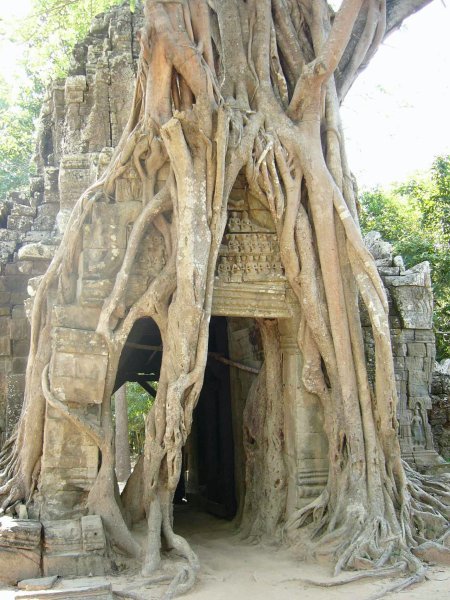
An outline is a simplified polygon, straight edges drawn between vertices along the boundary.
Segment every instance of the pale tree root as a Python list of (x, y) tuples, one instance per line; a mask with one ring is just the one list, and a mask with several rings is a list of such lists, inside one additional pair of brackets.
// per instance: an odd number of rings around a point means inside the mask
[[(159, 568), (161, 561), (160, 553), (161, 547), (161, 531), (169, 549), (187, 561), (174, 577), (170, 577), (171, 583), (163, 596), (163, 600), (170, 600), (187, 592), (194, 586), (200, 566), (198, 558), (188, 543), (182, 536), (175, 534), (173, 530), (172, 495), (169, 491), (160, 489), (150, 504), (148, 519), (148, 538), (151, 542), (141, 572), (145, 576), (152, 574)], [(167, 575), (153, 577), (148, 583), (152, 584), (167, 581)]]
[(391, 585), (386, 587), (385, 589), (371, 596), (368, 600), (380, 600), (389, 594), (402, 591), (406, 589), (412, 585), (420, 583), (424, 581), (426, 576), (427, 568), (421, 565), (421, 568), (415, 573), (409, 577)]
[(358, 581), (365, 579), (371, 579), (388, 577), (392, 577), (400, 574), (405, 571), (407, 566), (405, 562), (402, 567), (402, 565), (372, 570), (354, 574), (346, 578), (333, 581), (321, 581), (302, 578), (290, 578), (279, 581), (279, 583), (295, 582), (318, 587), (331, 588), (349, 584)]
[[(411, 500), (406, 502), (397, 523), (390, 514), (388, 502), (385, 507), (386, 516), (369, 519), (359, 522), (355, 519), (348, 518), (336, 529), (329, 529), (327, 515), (329, 496), (327, 489), (317, 498), (307, 506), (291, 515), (284, 528), (285, 534), (291, 537), (292, 533), (305, 525), (309, 528), (315, 527), (317, 541), (311, 543), (311, 551), (315, 554), (330, 555), (336, 562), (334, 575), (338, 575), (342, 569), (368, 569), (346, 579), (333, 582), (316, 582), (301, 580), (306, 583), (328, 587), (340, 585), (368, 577), (390, 577), (407, 573), (406, 577), (388, 587), (370, 600), (381, 598), (390, 593), (403, 590), (410, 586), (423, 581), (427, 570), (423, 562), (439, 562), (450, 565), (450, 550), (446, 547), (448, 531), (439, 538), (439, 543), (432, 541), (419, 542), (420, 535), (416, 526), (418, 511), (413, 507), (417, 505), (416, 497), (425, 494), (425, 486), (429, 489), (433, 485), (434, 495), (426, 498), (434, 507), (423, 513), (421, 519), (429, 518), (432, 524), (440, 528), (441, 534), (449, 525), (443, 514), (448, 509), (435, 495), (445, 494), (445, 486), (435, 477), (423, 476), (406, 467), (409, 477), (407, 485), (412, 489)], [(437, 529), (431, 529), (430, 534), (439, 537), (436, 533)], [(422, 485), (421, 490), (417, 489), (419, 481)]]
[[(408, 567), (406, 561), (395, 566), (358, 573), (336, 581), (319, 581), (301, 578), (291, 578), (282, 580), (278, 583), (296, 582), (307, 585), (324, 588), (332, 588), (349, 584), (366, 579), (372, 579), (392, 577), (396, 577), (404, 573)], [(392, 593), (404, 590), (414, 584), (420, 583), (425, 579), (426, 573), (426, 568), (421, 567), (419, 571), (410, 576), (388, 586), (384, 589), (369, 597), (368, 600), (379, 600)]]
[(145, 597), (135, 593), (113, 589), (113, 597), (120, 598), (127, 600), (147, 600)]

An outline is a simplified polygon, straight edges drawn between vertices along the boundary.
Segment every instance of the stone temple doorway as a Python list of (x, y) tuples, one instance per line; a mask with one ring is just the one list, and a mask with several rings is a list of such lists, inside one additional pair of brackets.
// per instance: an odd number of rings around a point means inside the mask
[[(230, 519), (235, 516), (237, 508), (235, 491), (234, 452), (230, 379), (230, 366), (221, 361), (228, 358), (228, 341), (227, 322), (224, 317), (213, 317), (210, 324), (209, 353), (202, 390), (194, 413), (193, 426), (184, 450), (184, 472), (178, 488), (184, 487), (184, 499), (195, 503), (207, 512), (216, 516)], [(180, 496), (180, 488), (176, 497)]]
[[(255, 319), (218, 316), (213, 316), (210, 323), (208, 357), (203, 386), (195, 411), (191, 433), (184, 448), (182, 473), (175, 497), (175, 521), (180, 511), (201, 511), (222, 519), (233, 519), (237, 514), (243, 495), (243, 485), (245, 469), (245, 455), (243, 445), (243, 412), (248, 391), (262, 363), (262, 352), (258, 336), (258, 330)], [(127, 340), (119, 362), (115, 386), (116, 391), (127, 382), (136, 382), (151, 395), (156, 395), (151, 383), (159, 380), (162, 352), (162, 342), (158, 327), (152, 319), (140, 319), (134, 325)]]

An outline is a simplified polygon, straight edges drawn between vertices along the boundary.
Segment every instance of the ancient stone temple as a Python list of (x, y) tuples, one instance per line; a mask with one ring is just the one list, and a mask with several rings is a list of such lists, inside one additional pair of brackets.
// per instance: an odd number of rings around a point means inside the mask
[[(256, 320), (269, 319), (279, 322), (283, 385), (278, 394), (284, 408), (284, 434), (289, 510), (300, 507), (319, 494), (327, 480), (327, 445), (320, 402), (304, 388), (301, 377), (302, 360), (296, 338), (301, 311), (283, 272), (275, 226), (268, 210), (263, 209), (238, 177), (230, 197), (227, 226), (216, 267), (208, 361), (203, 389), (196, 409), (192, 434), (186, 447), (184, 472), (189, 493), (199, 495), (205, 508), (218, 516), (232, 518), (241, 505), (245, 465), (245, 445), (251, 443), (251, 432), (244, 428), (247, 395), (264, 358)], [(70, 296), (63, 305), (54, 304), (52, 317), (50, 371), (53, 386), (46, 407), (46, 429), (38, 488), (40, 513), (19, 505), (15, 521), (3, 521), (0, 530), (0, 567), (13, 582), (27, 575), (72, 575), (104, 572), (108, 567), (104, 529), (100, 517), (86, 514), (86, 500), (99, 472), (99, 449), (90, 436), (79, 431), (63, 414), (64, 404), (95, 427), (100, 425), (99, 405), (103, 398), (109, 353), (103, 337), (96, 332), (101, 307), (111, 291), (123, 258), (132, 226), (141, 212), (131, 171), (119, 177), (114, 204), (105, 196), (97, 199), (90, 220), (84, 225), (76, 277), (68, 272)], [(41, 116), (36, 158), (37, 174), (31, 180), (30, 195), (17, 194), (2, 204), (0, 239), (0, 436), (4, 441), (17, 423), (22, 403), (30, 334), (27, 316), (39, 282), (57, 248), (76, 200), (102, 173), (125, 126), (138, 57), (136, 38), (142, 16), (118, 7), (95, 19), (87, 39), (76, 48), (69, 76), (50, 87)], [(406, 271), (400, 257), (393, 257), (391, 248), (375, 232), (366, 239), (386, 287), (390, 304), (390, 321), (399, 398), (399, 434), (404, 458), (420, 470), (439, 463), (428, 418), (431, 378), (435, 359), (430, 271), (426, 262)], [(115, 389), (127, 381), (147, 382), (158, 377), (161, 366), (161, 337), (154, 321), (142, 317), (135, 322), (118, 363)], [(114, 316), (121, 318), (147, 288), (148, 281), (164, 268), (170, 243), (166, 230), (150, 225), (133, 261), (125, 298)], [(374, 362), (370, 325), (365, 320), (366, 350), (369, 366)], [(14, 565), (18, 552), (24, 558), (19, 570)], [(164, 182), (164, 173), (156, 183), (157, 190)]]

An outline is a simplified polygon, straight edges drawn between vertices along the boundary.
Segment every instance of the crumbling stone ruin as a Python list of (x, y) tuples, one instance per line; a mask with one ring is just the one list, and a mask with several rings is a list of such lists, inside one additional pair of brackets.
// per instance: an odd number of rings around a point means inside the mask
[(433, 373), (431, 388), (431, 392), (432, 408), (430, 418), (430, 422), (432, 429), (436, 449), (442, 457), (448, 461), (450, 460), (450, 369), (449, 371), (450, 362), (448, 359), (443, 361)]
[[(323, 415), (319, 400), (305, 389), (301, 376), (302, 360), (295, 336), (300, 318), (298, 302), (288, 283), (280, 259), (279, 242), (270, 212), (255, 203), (243, 180), (238, 177), (230, 196), (226, 231), (220, 248), (215, 276), (207, 371), (185, 457), (189, 464), (189, 491), (202, 496), (207, 509), (218, 516), (233, 517), (242, 506), (246, 461), (253, 451), (252, 425), (258, 414), (250, 393), (254, 376), (262, 367), (263, 343), (255, 321), (278, 321), (283, 389), (278, 391), (283, 399), (288, 508), (300, 508), (321, 493), (328, 475), (327, 441), (323, 427)], [(71, 302), (53, 306), (50, 362), (53, 390), (47, 394), (47, 422), (39, 486), (40, 514), (20, 503), (0, 523), (0, 565), (9, 582), (38, 575), (63, 575), (102, 574), (109, 568), (104, 527), (109, 527), (98, 515), (86, 515), (86, 501), (99, 473), (99, 450), (92, 436), (80, 431), (64, 414), (64, 403), (94, 427), (100, 427), (99, 404), (103, 396), (108, 365), (108, 347), (96, 330), (102, 304), (111, 292), (134, 223), (141, 210), (135, 194), (137, 183), (131, 170), (117, 181), (115, 204), (104, 198), (95, 204), (91, 218), (83, 226), (78, 274), (70, 283)], [(62, 237), (77, 199), (103, 172), (127, 122), (139, 53), (136, 33), (142, 25), (142, 15), (120, 6), (95, 19), (87, 39), (77, 46), (69, 76), (51, 86), (42, 111), (36, 154), (37, 175), (31, 179), (30, 194), (16, 194), (2, 204), (0, 239), (0, 437), (5, 441), (18, 421), (23, 399), (30, 330), (27, 318), (40, 278), (46, 271)], [(430, 269), (426, 262), (406, 271), (400, 257), (394, 257), (390, 246), (374, 231), (365, 238), (387, 290), (398, 396), (399, 438), (404, 459), (421, 472), (443, 463), (436, 451), (428, 415), (432, 407), (431, 388), (435, 356)], [(127, 381), (159, 372), (161, 338), (153, 320), (143, 318), (135, 322), (117, 366), (116, 389)], [(167, 261), (167, 231), (151, 225), (133, 261), (123, 304), (117, 308), (117, 319), (144, 293), (150, 277), (160, 273)], [(368, 315), (362, 315), (368, 364), (374, 369), (374, 347)], [(449, 390), (436, 378), (432, 389), (439, 398)], [(448, 452), (448, 440), (437, 434), (440, 452)], [(140, 506), (128, 518), (131, 522), (143, 516)], [(158, 185), (164, 184), (167, 173), (159, 173)]]

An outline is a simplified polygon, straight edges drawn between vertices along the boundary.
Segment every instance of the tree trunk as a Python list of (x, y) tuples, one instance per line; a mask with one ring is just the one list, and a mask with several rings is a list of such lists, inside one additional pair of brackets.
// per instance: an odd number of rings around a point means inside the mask
[[(11, 439), (2, 455), (4, 507), (33, 492), (45, 419), (42, 408), (47, 402), (98, 443), (102, 454), (102, 466), (88, 502), (89, 509), (102, 516), (111, 539), (131, 553), (140, 554), (122, 518), (114, 485), (110, 399), (120, 353), (135, 320), (151, 316), (160, 328), (163, 350), (160, 380), (154, 405), (147, 418), (143, 470), (144, 504), (149, 525), (143, 570), (147, 575), (160, 564), (161, 535), (189, 564), (174, 582), (167, 597), (192, 587), (199, 564), (188, 543), (173, 532), (172, 499), (180, 473), (182, 448), (188, 437), (205, 370), (215, 266), (226, 223), (228, 196), (239, 172), (244, 174), (251, 195), (271, 213), (277, 230), (283, 267), (303, 312), (297, 340), (303, 356), (303, 380), (307, 389), (321, 399), (329, 445), (329, 482), (320, 497), (296, 514), (283, 515), (283, 466), (280, 457), (279, 414), (271, 408), (279, 370), (268, 337), (265, 373), (256, 384), (266, 403), (263, 461), (258, 459), (265, 490), (253, 529), (260, 536), (287, 521), (284, 529), (294, 537), (302, 526), (309, 535), (313, 552), (330, 554), (338, 572), (343, 568), (380, 568), (387, 564), (422, 575), (421, 565), (410, 549), (443, 534), (449, 514), (449, 495), (443, 483), (404, 471), (397, 438), (396, 395), (386, 296), (373, 259), (364, 246), (359, 228), (355, 194), (345, 152), (338, 104), (387, 33), (428, 0), (345, 0), (336, 14), (321, 0), (186, 0), (182, 2), (147, 0), (137, 83), (128, 124), (105, 175), (77, 202), (63, 241), (35, 297), (25, 406), (16, 441)], [(110, 350), (100, 431), (94, 428), (52, 396), (47, 367), (39, 384), (45, 354), (36, 351), (42, 343), (47, 351), (50, 308), (46, 302), (48, 290), (59, 290), (59, 302), (69, 302), (82, 241), (83, 225), (96, 201), (114, 201), (117, 182), (126, 171), (134, 174), (143, 208), (133, 224), (112, 291), (103, 306), (97, 329)], [(167, 255), (166, 264), (133, 307), (123, 304), (131, 267), (150, 222), (163, 234)], [(367, 306), (375, 341), (376, 373), (374, 386), (368, 380), (359, 315), (359, 301)], [(31, 444), (28, 431), (39, 429)], [(267, 459), (277, 466), (270, 474)], [(36, 410), (39, 418), (30, 428)]]
[(119, 482), (126, 482), (131, 473), (131, 468), (130, 449), (128, 435), (128, 408), (126, 394), (126, 383), (116, 391), (114, 396), (115, 402), (115, 447), (116, 453), (115, 457), (117, 478)]

